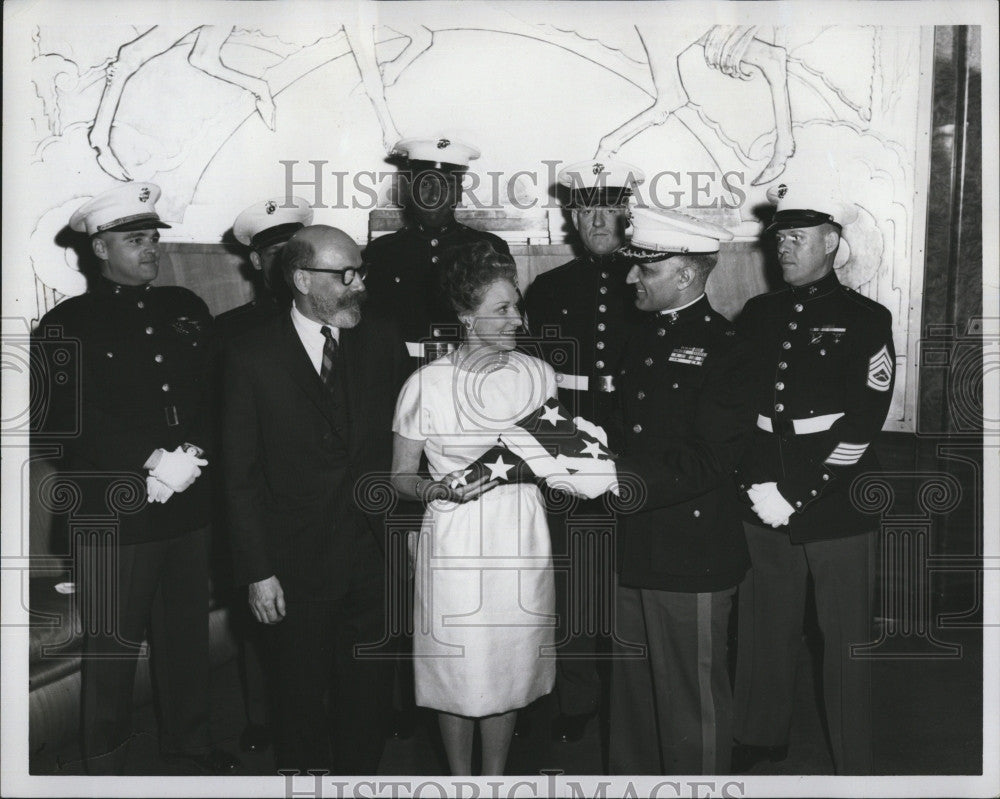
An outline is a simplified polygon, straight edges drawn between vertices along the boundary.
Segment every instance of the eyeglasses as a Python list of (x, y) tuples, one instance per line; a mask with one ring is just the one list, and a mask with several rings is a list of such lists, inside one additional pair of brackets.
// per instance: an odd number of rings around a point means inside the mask
[(363, 281), (366, 277), (368, 269), (367, 264), (360, 265), (362, 266), (343, 269), (327, 269), (300, 267), (302, 271), (325, 273), (340, 274), (343, 285), (348, 286), (352, 284), (356, 275)]

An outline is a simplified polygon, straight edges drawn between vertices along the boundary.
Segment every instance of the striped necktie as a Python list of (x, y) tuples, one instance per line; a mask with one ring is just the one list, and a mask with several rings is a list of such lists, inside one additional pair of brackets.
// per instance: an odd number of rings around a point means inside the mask
[(333, 374), (338, 348), (338, 344), (337, 339), (333, 336), (331, 328), (327, 326), (323, 326), (320, 331), (325, 339), (322, 356), (322, 361), (320, 375), (321, 380), (327, 389), (333, 389)]

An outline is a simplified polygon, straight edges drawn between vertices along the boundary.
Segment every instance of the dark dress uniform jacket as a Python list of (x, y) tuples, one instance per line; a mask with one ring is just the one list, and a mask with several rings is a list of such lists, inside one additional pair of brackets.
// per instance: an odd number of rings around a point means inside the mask
[(667, 314), (650, 314), (636, 326), (626, 346), (617, 394), (620, 410), (611, 446), (619, 451), (618, 475), (630, 483), (639, 482), (637, 498), (621, 500), (629, 508), (621, 515), (619, 546), (620, 582), (627, 587), (698, 593), (723, 590), (739, 583), (750, 564), (732, 472), (747, 442), (751, 420), (747, 396), (747, 351), (730, 324), (703, 297), (693, 305)]
[[(752, 442), (738, 471), (741, 491), (756, 483), (776, 481), (779, 492), (796, 508), (788, 524), (792, 543), (798, 543), (850, 536), (870, 531), (877, 521), (858, 510), (849, 493), (855, 476), (879, 468), (870, 444), (886, 420), (894, 384), (895, 362), (890, 313), (885, 307), (840, 284), (833, 272), (811, 285), (786, 289), (749, 299), (737, 323), (750, 344), (756, 360), (752, 395), (757, 422)], [(745, 519), (759, 525), (759, 520), (747, 506)]]
[[(112, 500), (119, 509), (119, 545), (172, 538), (209, 523), (209, 480), (204, 476), (164, 504), (147, 504), (144, 463), (157, 447), (170, 451), (187, 441), (204, 448), (210, 469), (215, 467), (214, 453), (210, 449), (211, 317), (204, 301), (183, 287), (122, 286), (98, 277), (88, 293), (65, 300), (44, 316), (35, 335), (35, 353), (45, 371), (43, 398), (37, 404), (36, 443), (50, 440), (63, 445), (62, 471), (91, 473), (75, 476), (83, 495), (78, 513), (108, 514)], [(111, 486), (125, 479), (132, 489), (108, 492)]]
[(392, 446), (392, 420), (397, 393), (406, 375), (407, 359), (394, 325), (367, 310), (359, 326), (341, 330), (332, 393), (323, 385), (295, 329), (288, 311), (245, 335), (224, 355), (223, 466), (235, 582), (242, 586), (276, 574), (289, 601), (335, 600), (350, 582), (351, 554), (358, 535), (373, 535), (383, 549), (383, 508), (363, 506), (354, 489), (366, 485), (363, 478), (390, 474)]
[[(559, 401), (571, 412), (600, 425), (613, 409), (613, 393), (599, 388), (609, 381), (601, 379), (617, 375), (628, 329), (640, 316), (634, 305), (634, 291), (624, 282), (630, 265), (613, 255), (601, 258), (588, 254), (538, 276), (528, 288), (525, 303), (530, 331), (533, 337), (531, 345), (556, 370), (559, 387)], [(586, 377), (588, 386), (585, 391), (567, 386), (578, 377)]]
[(456, 340), (459, 324), (455, 313), (441, 292), (438, 275), (441, 253), (450, 247), (486, 240), (500, 253), (509, 254), (509, 248), (504, 240), (490, 233), (476, 230), (455, 222), (443, 228), (425, 231), (416, 223), (409, 223), (396, 232), (374, 239), (366, 248), (364, 258), (369, 270), (365, 282), (371, 303), (395, 320), (411, 354), (415, 354), (414, 345), (428, 337)]
[(226, 340), (231, 340), (239, 337), (285, 311), (290, 312), (289, 302), (280, 304), (268, 293), (242, 305), (224, 312), (215, 317), (215, 331), (218, 338)]

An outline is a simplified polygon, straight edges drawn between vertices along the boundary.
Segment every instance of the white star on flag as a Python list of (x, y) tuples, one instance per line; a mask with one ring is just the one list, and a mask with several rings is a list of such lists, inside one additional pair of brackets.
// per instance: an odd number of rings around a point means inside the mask
[(484, 465), (490, 469), (490, 480), (496, 479), (507, 480), (507, 474), (514, 466), (514, 464), (506, 464), (503, 460), (502, 456), (498, 455), (497, 460), (493, 463), (485, 463)]
[(470, 469), (465, 469), (462, 474), (456, 477), (453, 481), (451, 487), (455, 488), (459, 486), (468, 486), (467, 476), (474, 470)]
[(559, 413), (559, 405), (552, 405), (550, 406), (545, 406), (545, 410), (541, 413), (539, 418), (549, 422), (555, 427), (559, 421), (565, 421), (566, 417), (561, 416)]
[(581, 454), (585, 455), (589, 455), (594, 458), (600, 458), (603, 453), (602, 452), (600, 442), (596, 440), (592, 440), (585, 444), (582, 450)]

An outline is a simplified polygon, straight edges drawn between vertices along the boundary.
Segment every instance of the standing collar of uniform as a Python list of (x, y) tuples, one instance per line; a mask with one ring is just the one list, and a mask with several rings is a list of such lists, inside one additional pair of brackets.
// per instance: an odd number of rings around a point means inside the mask
[(91, 292), (95, 294), (108, 295), (120, 295), (133, 296), (150, 291), (152, 287), (150, 283), (138, 285), (126, 285), (117, 283), (101, 275), (97, 275), (93, 280), (90, 287)]
[(815, 299), (829, 294), (842, 287), (832, 268), (829, 273), (818, 280), (811, 283), (800, 286), (791, 286), (789, 287), (794, 298), (798, 301)]
[(677, 308), (663, 310), (655, 312), (652, 316), (653, 319), (662, 323), (664, 321), (674, 324), (696, 316), (706, 314), (711, 308), (708, 302), (707, 295), (703, 292), (698, 298), (691, 302)]
[(411, 222), (409, 226), (419, 237), (428, 239), (450, 235), (460, 228), (460, 223), (454, 220), (446, 225), (438, 227), (426, 227), (417, 222)]
[(616, 250), (605, 255), (596, 255), (588, 250), (582, 258), (587, 262), (599, 268), (607, 268), (616, 266), (622, 261), (619, 257), (620, 250)]

